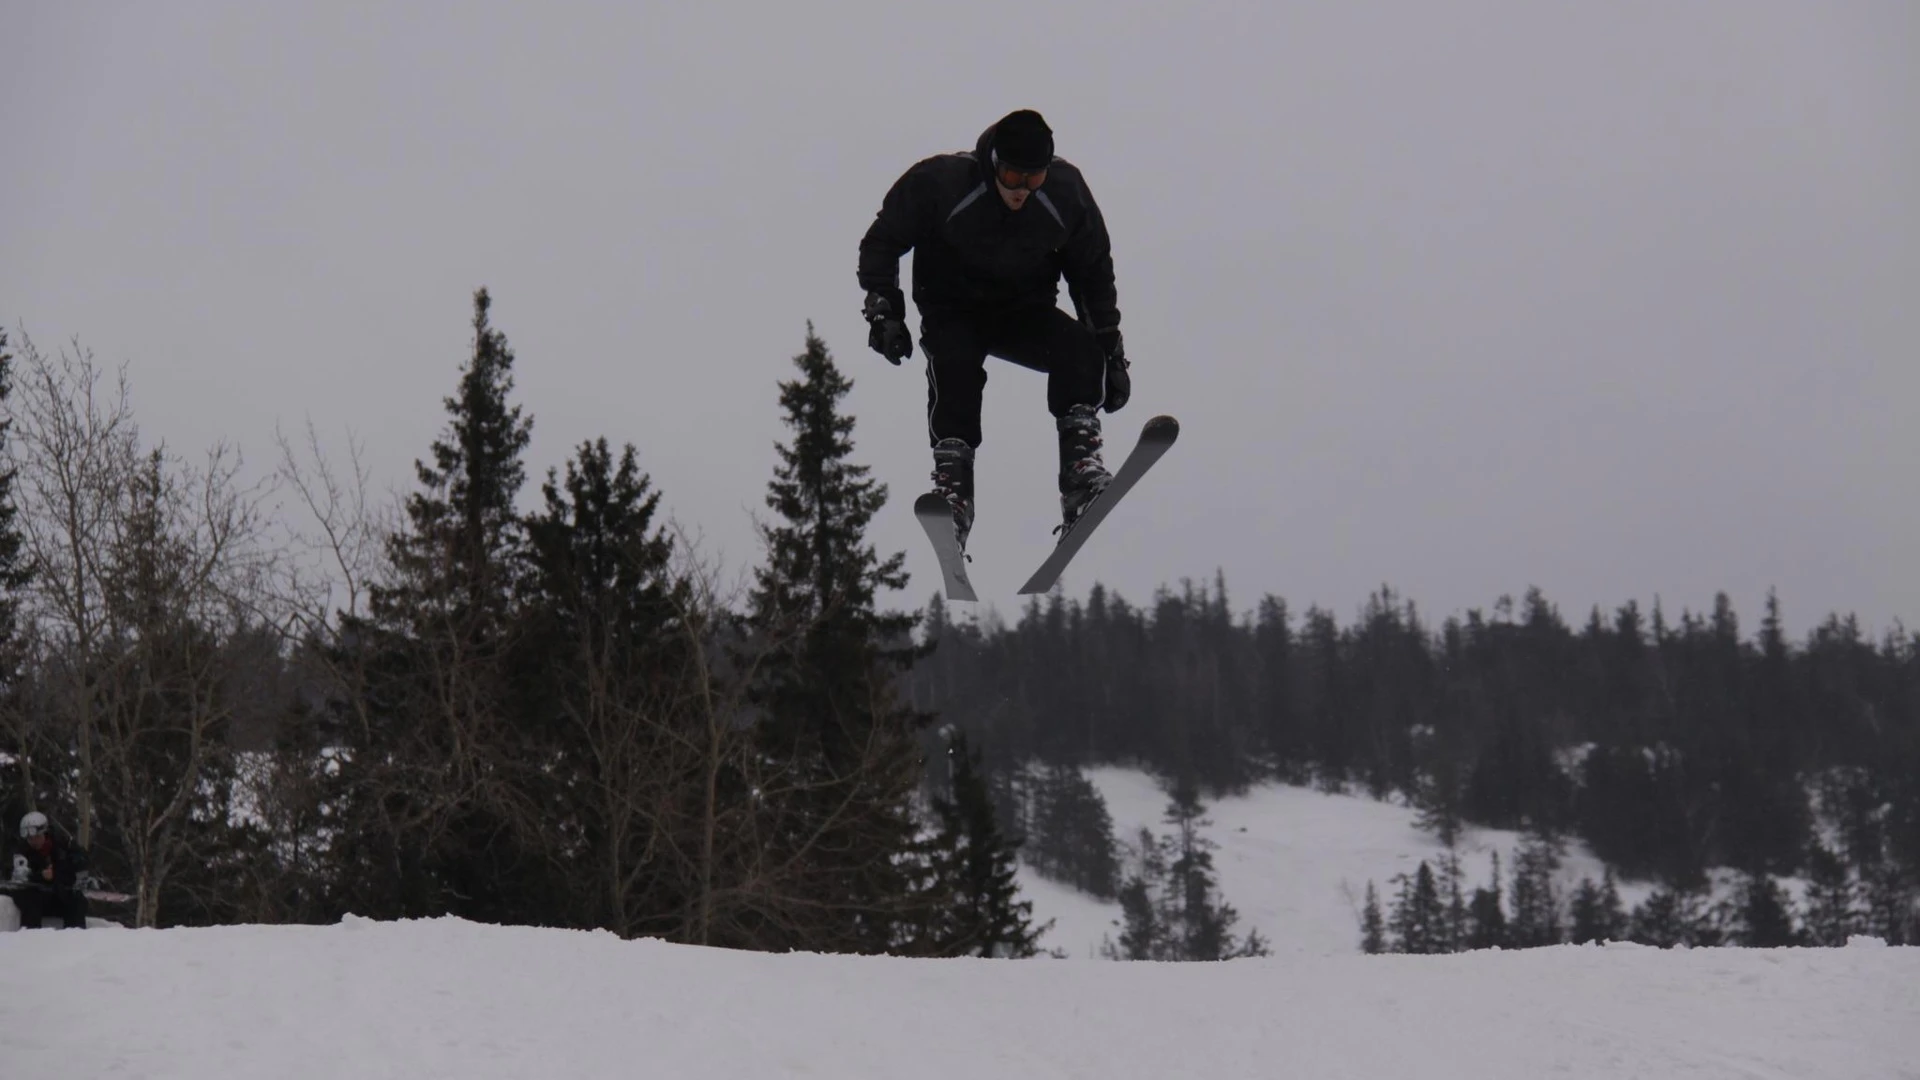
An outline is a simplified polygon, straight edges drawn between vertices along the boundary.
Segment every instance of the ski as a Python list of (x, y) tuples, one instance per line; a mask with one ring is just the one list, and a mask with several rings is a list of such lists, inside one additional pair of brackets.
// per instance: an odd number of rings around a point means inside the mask
[[(110, 903), (128, 902), (135, 898), (129, 894), (97, 889), (80, 889), (89, 900)], [(0, 895), (26, 890), (34, 890), (46, 892), (54, 891), (52, 886), (33, 882), (0, 882)]]
[(1161, 415), (1150, 418), (1145, 424), (1138, 441), (1108, 485), (1061, 537), (1052, 553), (1019, 591), (1021, 595), (1046, 592), (1051, 589), (1067, 565), (1113, 507), (1166, 452), (1173, 444), (1179, 433), (1179, 423), (1173, 416)]
[(919, 495), (914, 504), (914, 511), (934, 548), (943, 577), (947, 598), (955, 600), (976, 601), (977, 597), (966, 572), (966, 557), (957, 540), (953, 511), (943, 495), (935, 490)]

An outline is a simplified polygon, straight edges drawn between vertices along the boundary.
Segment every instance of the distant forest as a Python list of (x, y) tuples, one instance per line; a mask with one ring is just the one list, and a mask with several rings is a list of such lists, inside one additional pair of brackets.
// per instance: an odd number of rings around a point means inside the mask
[[(1898, 627), (1871, 637), (1853, 617), (1830, 615), (1800, 642), (1783, 634), (1778, 599), (1770, 595), (1755, 632), (1747, 635), (1724, 593), (1707, 612), (1644, 610), (1632, 602), (1569, 622), (1540, 589), (1433, 623), (1389, 587), (1378, 590), (1346, 625), (1322, 607), (1295, 614), (1283, 598), (1268, 596), (1238, 613), (1220, 576), (1209, 584), (1164, 588), (1138, 606), (1095, 585), (1084, 602), (1056, 594), (1029, 602), (1014, 623), (956, 624), (936, 597), (926, 610), (926, 629), (940, 646), (909, 674), (914, 704), (961, 726), (986, 752), (989, 773), (1012, 779), (1028, 761), (1057, 766), (1132, 764), (1217, 797), (1269, 779), (1408, 800), (1437, 835), (1450, 841), (1464, 824), (1523, 831), (1550, 843), (1577, 837), (1624, 879), (1660, 882), (1678, 896), (1704, 888), (1714, 867), (1756, 876), (1842, 877), (1859, 900), (1860, 924), (1896, 941), (1916, 940), (1912, 905), (1920, 884), (1920, 636)], [(1003, 778), (996, 805), (1018, 833), (1030, 800)]]
[[(1681, 898), (1723, 866), (1763, 881), (1801, 874), (1844, 899), (1837, 925), (1911, 941), (1920, 882), (1920, 636), (1831, 616), (1799, 642), (1784, 636), (1774, 601), (1748, 635), (1723, 596), (1705, 613), (1621, 608), (1568, 622), (1540, 590), (1436, 623), (1384, 587), (1349, 622), (1269, 596), (1240, 611), (1221, 580), (1165, 588), (1138, 606), (1104, 589), (1035, 599), (1011, 622), (957, 623), (937, 597), (917, 612), (880, 611), (875, 598), (907, 587), (903, 553), (877, 552), (866, 534), (875, 515), (905, 507), (866, 474), (843, 403), (851, 384), (811, 328), (776, 394), (790, 435), (771, 460), (751, 586), (730, 592), (691, 539), (656, 519), (661, 500), (636, 446), (589, 438), (543, 478), (523, 464), (534, 420), (513, 399), (515, 357), (482, 289), (474, 295), (472, 348), (444, 402), (446, 421), (398, 506), (376, 503), (357, 453), (328, 453), (314, 431), (284, 438), (272, 477), (246, 480), (230, 446), (194, 458), (142, 441), (125, 384), (77, 345), (52, 353), (0, 334), (0, 825), (41, 809), (133, 903), (113, 916), (144, 926), (438, 916), (587, 928), (728, 947), (938, 955), (1033, 955), (1037, 930), (1015, 884), (1015, 860), (1119, 904), (1126, 918), (1110, 955), (1185, 960), (1261, 953), (1258, 934), (1236, 935), (1201, 832), (1205, 801), (1271, 779), (1408, 800), (1443, 840), (1468, 824), (1524, 830), (1541, 851), (1577, 836), (1624, 878), (1657, 880)], [(1422, 949), (1504, 939), (1445, 895), (1461, 874), (1444, 866), (1403, 882), (1371, 945)], [(1081, 769), (1108, 762), (1145, 767), (1167, 783), (1171, 836), (1119, 837)], [(1533, 901), (1516, 878), (1513, 917)]]

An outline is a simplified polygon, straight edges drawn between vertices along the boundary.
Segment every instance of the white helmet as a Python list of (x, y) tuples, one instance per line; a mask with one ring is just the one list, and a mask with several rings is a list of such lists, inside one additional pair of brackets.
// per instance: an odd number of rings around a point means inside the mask
[(49, 823), (45, 814), (38, 811), (32, 811), (23, 816), (19, 825), (19, 836), (24, 839), (45, 833), (48, 828)]

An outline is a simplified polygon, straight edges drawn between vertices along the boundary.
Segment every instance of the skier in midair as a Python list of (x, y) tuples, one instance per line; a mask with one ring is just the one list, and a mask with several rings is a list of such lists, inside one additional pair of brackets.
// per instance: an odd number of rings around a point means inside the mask
[[(934, 460), (933, 482), (953, 510), (957, 538), (963, 549), (974, 520), (974, 453), (982, 442), (981, 407), (988, 355), (1048, 374), (1047, 405), (1058, 430), (1062, 526), (1067, 530), (1112, 480), (1101, 458), (1101, 410), (1117, 412), (1130, 397), (1129, 362), (1124, 353), (1109, 236), (1100, 211), (1079, 169), (1054, 153), (1053, 133), (1039, 112), (1021, 108), (986, 128), (971, 151), (936, 155), (913, 164), (892, 186), (859, 246), (858, 283), (867, 292), (863, 313), (870, 326), (869, 346), (897, 366), (913, 352), (897, 265), (904, 254), (914, 251), (913, 298), (919, 311), (928, 385), (928, 432)], [(1059, 282), (1064, 278), (1078, 318), (1057, 307)]]

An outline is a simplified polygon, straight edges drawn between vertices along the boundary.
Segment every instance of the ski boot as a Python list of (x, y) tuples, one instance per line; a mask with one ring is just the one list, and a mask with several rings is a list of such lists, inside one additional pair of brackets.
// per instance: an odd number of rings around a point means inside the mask
[(960, 438), (943, 438), (933, 447), (934, 465), (932, 476), (936, 491), (944, 497), (952, 509), (956, 540), (963, 555), (974, 518), (974, 448)]
[(1106, 488), (1113, 478), (1101, 460), (1101, 424), (1096, 405), (1074, 405), (1057, 421), (1060, 461), (1059, 484), (1063, 523), (1053, 531), (1063, 534), (1071, 529), (1087, 508)]

